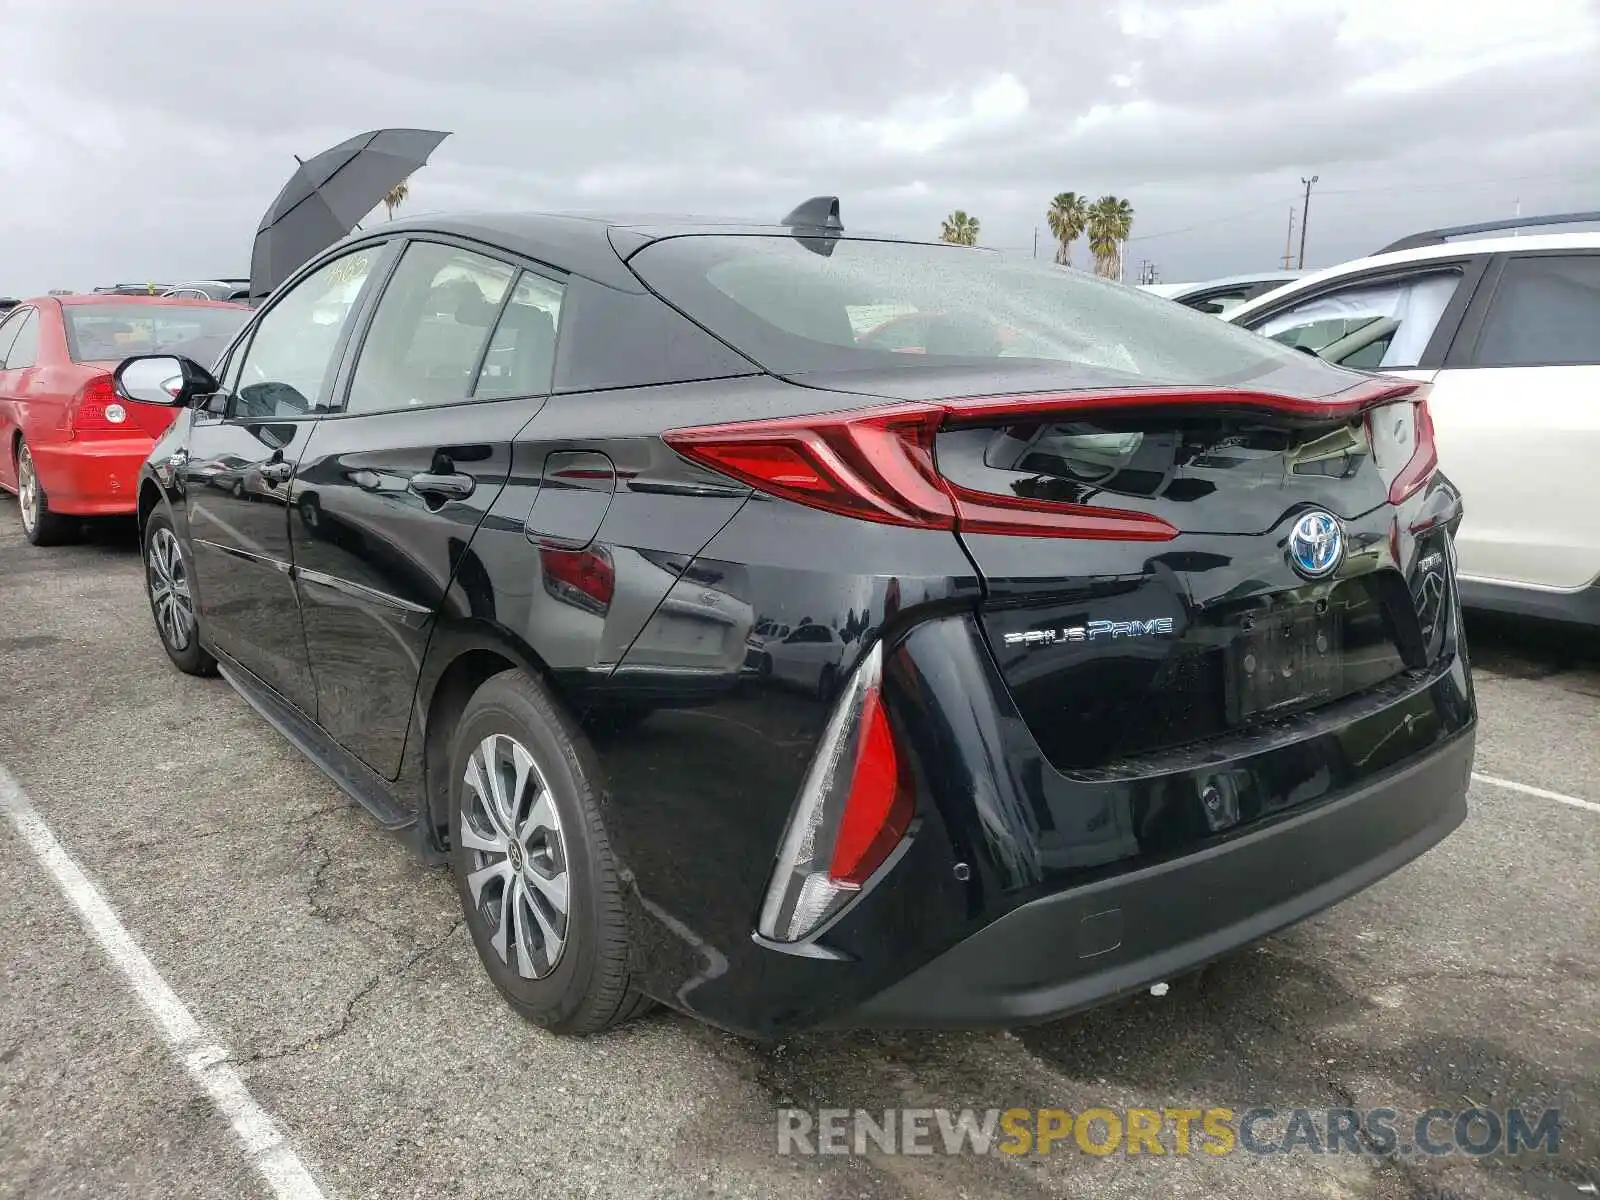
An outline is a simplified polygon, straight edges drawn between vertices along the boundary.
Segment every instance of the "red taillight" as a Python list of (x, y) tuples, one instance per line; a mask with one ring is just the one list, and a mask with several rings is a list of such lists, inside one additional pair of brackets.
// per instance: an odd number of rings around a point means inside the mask
[(614, 594), (615, 578), (614, 568), (608, 553), (602, 548), (572, 550), (543, 546), (539, 552), (545, 590), (552, 597), (596, 615), (606, 615)]
[(1391, 483), (1389, 498), (1390, 504), (1398, 504), (1421, 488), (1438, 468), (1438, 458), (1433, 424), (1427, 399), (1425, 395), (1415, 403), (1415, 451), (1410, 460)]
[[(880, 523), (931, 529), (1039, 537), (1164, 541), (1177, 537), (1177, 528), (1152, 514), (969, 490), (941, 477), (934, 462), (934, 441), (940, 428), (1067, 418), (1089, 411), (1195, 408), (1262, 410), (1305, 420), (1345, 419), (1420, 389), (1417, 383), (1378, 378), (1331, 399), (1310, 400), (1231, 389), (1152, 388), (1139, 390), (980, 397), (898, 405), (795, 418), (734, 423), (667, 431), (663, 439), (687, 459), (745, 482), (760, 491), (824, 511)], [(1416, 466), (1421, 478), (1433, 467)], [(1427, 427), (1427, 447), (1432, 447), (1431, 425)]]
[(828, 873), (830, 880), (843, 887), (860, 888), (884, 862), (907, 830), (915, 809), (910, 794), (901, 784), (899, 761), (877, 686), (867, 690), (862, 701), (861, 728), (857, 755)]
[(792, 943), (811, 937), (841, 913), (886, 864), (909, 831), (916, 807), (881, 699), (883, 651), (881, 640), (868, 650), (848, 680), (832, 712), (790, 816), (757, 924), (758, 933), (771, 940)]
[(1388, 499), (1391, 504), (1399, 504), (1419, 490), (1438, 468), (1438, 458), (1433, 425), (1428, 404), (1430, 385), (1420, 384), (1400, 402), (1384, 404), (1370, 409), (1366, 415), (1367, 436), (1374, 463), (1383, 479), (1388, 481)]
[[(1168, 540), (1178, 531), (1163, 520), (1146, 514), (1026, 498), (992, 495), (957, 487), (941, 477), (934, 464), (934, 439), (941, 424), (965, 416), (959, 402), (891, 407), (794, 419), (783, 419), (668, 431), (663, 439), (685, 457), (747, 483), (760, 490), (817, 509), (879, 523), (931, 529), (1046, 537)], [(1022, 420), (1061, 411), (1061, 397), (1052, 397), (1049, 407), (1017, 402), (1007, 414)]]
[(130, 433), (127, 406), (116, 394), (111, 374), (101, 374), (93, 377), (81, 387), (73, 398), (71, 412), (71, 428), (74, 434), (95, 433)]
[(933, 465), (933, 438), (945, 412), (929, 405), (896, 405), (879, 409), (667, 431), (663, 440), (686, 457), (766, 492), (817, 509), (884, 524), (943, 529), (954, 529), (955, 505)]

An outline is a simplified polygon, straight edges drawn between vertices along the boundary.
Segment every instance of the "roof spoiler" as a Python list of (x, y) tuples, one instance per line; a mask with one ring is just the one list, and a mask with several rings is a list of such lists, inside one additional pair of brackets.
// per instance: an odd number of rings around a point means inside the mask
[(1404, 237), (1382, 248), (1378, 254), (1446, 243), (1451, 238), (1477, 234), (1554, 225), (1600, 222), (1600, 211), (1527, 216), (1428, 230)]

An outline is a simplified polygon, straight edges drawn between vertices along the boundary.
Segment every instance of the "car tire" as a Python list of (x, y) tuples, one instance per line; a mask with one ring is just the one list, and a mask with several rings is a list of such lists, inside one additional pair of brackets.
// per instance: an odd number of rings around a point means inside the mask
[(41, 547), (63, 544), (71, 540), (79, 527), (76, 520), (51, 511), (47, 494), (40, 480), (26, 440), (18, 440), (15, 453), (15, 473), (18, 483), (18, 499), (24, 534), (30, 544)]
[(147, 597), (162, 645), (170, 659), (180, 671), (193, 676), (211, 676), (217, 673), (217, 661), (201, 646), (198, 617), (193, 599), (192, 582), (194, 577), (191, 559), (166, 514), (158, 510), (147, 519), (142, 539)]
[(451, 858), (465, 919), (484, 969), (509, 1004), (525, 1018), (557, 1034), (593, 1034), (620, 1024), (651, 1005), (631, 986), (630, 945), (621, 882), (605, 824), (608, 803), (595, 755), (577, 726), (537, 679), (514, 669), (490, 678), (469, 699), (451, 742), (449, 817)]

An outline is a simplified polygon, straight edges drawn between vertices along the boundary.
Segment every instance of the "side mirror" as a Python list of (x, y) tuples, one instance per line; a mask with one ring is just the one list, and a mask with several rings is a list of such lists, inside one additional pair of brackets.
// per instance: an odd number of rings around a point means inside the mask
[(116, 393), (122, 398), (140, 403), (170, 406), (188, 406), (199, 396), (217, 392), (220, 386), (208, 370), (190, 359), (171, 355), (142, 355), (125, 359), (116, 369), (113, 376)]

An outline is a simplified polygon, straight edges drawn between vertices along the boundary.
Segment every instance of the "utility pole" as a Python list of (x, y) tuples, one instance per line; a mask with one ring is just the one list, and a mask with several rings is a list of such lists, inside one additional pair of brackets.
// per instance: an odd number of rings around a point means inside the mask
[(1282, 258), (1282, 265), (1285, 270), (1290, 269), (1294, 260), (1293, 247), (1293, 235), (1295, 227), (1295, 214), (1291, 204), (1289, 211), (1286, 235), (1285, 252)]
[(1318, 181), (1320, 176), (1314, 175), (1308, 179), (1302, 177), (1301, 181), (1305, 187), (1301, 221), (1298, 268), (1304, 269), (1305, 248), (1309, 203), (1312, 188)]
[(1038, 257), (1038, 248), (1039, 232), (1036, 225), (1033, 230), (1033, 257), (1036, 261)]

